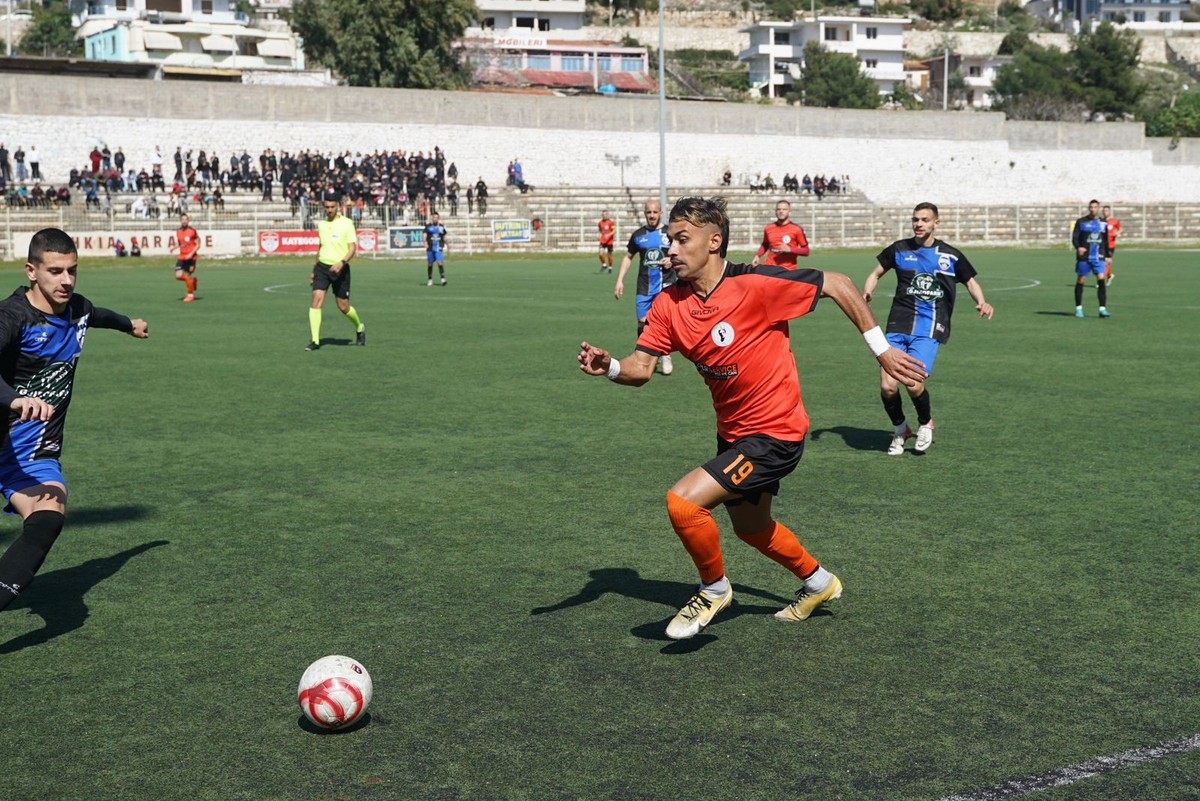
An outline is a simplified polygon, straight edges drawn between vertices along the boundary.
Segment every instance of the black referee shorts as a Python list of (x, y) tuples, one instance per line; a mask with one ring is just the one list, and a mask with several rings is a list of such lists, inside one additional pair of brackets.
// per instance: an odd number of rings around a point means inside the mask
[(330, 270), (332, 266), (318, 261), (314, 266), (312, 277), (312, 290), (327, 290), (331, 288), (335, 297), (348, 300), (350, 296), (351, 280), (350, 265), (346, 264), (336, 275)]

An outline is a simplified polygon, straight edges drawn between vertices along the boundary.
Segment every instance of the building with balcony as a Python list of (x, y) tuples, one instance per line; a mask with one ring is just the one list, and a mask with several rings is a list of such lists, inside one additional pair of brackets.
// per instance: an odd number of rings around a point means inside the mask
[(804, 48), (809, 42), (816, 41), (830, 51), (850, 55), (859, 61), (862, 71), (876, 82), (881, 94), (890, 94), (896, 85), (905, 81), (903, 41), (904, 31), (911, 21), (907, 18), (860, 16), (818, 16), (814, 18), (786, 21), (762, 21), (740, 30), (750, 36), (750, 46), (739, 54), (739, 60), (748, 62), (752, 90), (764, 97), (772, 98), (786, 95), (802, 73)]
[(459, 42), (462, 57), (473, 70), (473, 81), (476, 86), (507, 89), (529, 88), (570, 93), (614, 93), (621, 92), (644, 93), (657, 91), (657, 84), (650, 75), (647, 48), (639, 46), (625, 46), (612, 42), (551, 39), (537, 36), (510, 36), (498, 35), (468, 37)]
[(269, 29), (251, 25), (250, 19), (238, 11), (235, 0), (72, 0), (70, 5), (77, 36), (84, 41), (85, 57), (90, 60), (156, 64), (168, 75), (238, 78), (246, 71), (295, 71), (304, 69), (304, 55), (298, 40), (290, 30), (276, 25)]
[(554, 32), (559, 35), (566, 31), (580, 31), (584, 24), (585, 0), (475, 0), (481, 16), (477, 26), (486, 31), (497, 31)]
[(1072, 26), (1077, 30), (1082, 26), (1106, 21), (1138, 31), (1187, 31), (1194, 32), (1200, 30), (1200, 23), (1184, 22), (1183, 15), (1190, 7), (1190, 0), (1059, 0), (1059, 11), (1061, 19), (1073, 22)]

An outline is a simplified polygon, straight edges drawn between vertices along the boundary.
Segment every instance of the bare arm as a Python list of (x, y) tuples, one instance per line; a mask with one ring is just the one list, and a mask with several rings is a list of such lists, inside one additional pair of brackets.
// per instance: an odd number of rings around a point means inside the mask
[[(862, 333), (878, 327), (877, 321), (853, 282), (845, 274), (825, 272), (824, 277), (822, 296), (831, 298)], [(908, 386), (915, 386), (927, 378), (924, 364), (894, 347), (890, 347), (876, 357), (884, 371), (900, 382)]]
[(882, 265), (877, 264), (873, 271), (867, 277), (864, 282), (863, 295), (864, 302), (870, 303), (876, 288), (880, 279), (886, 271)]
[(966, 288), (975, 302), (980, 317), (985, 317), (990, 320), (993, 316), (994, 310), (992, 306), (986, 302), (982, 288), (973, 276), (966, 284)]
[(640, 386), (648, 382), (653, 375), (658, 358), (641, 351), (635, 351), (623, 359), (617, 360), (608, 352), (583, 341), (578, 358), (580, 369), (588, 375), (597, 376), (607, 376), (614, 360), (620, 363), (620, 373), (613, 379), (614, 383), (634, 386)]
[(633, 260), (632, 254), (626, 252), (622, 260), (618, 272), (614, 292), (614, 297), (618, 300), (622, 298), (624, 290), (624, 280)]

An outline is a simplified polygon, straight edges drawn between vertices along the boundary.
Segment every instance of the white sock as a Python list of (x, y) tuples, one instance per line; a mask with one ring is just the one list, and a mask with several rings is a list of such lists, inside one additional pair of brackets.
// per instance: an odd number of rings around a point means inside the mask
[(717, 596), (725, 594), (729, 590), (730, 586), (729, 582), (726, 576), (722, 576), (719, 580), (710, 584), (701, 583), (701, 591), (712, 596)]
[(822, 567), (818, 567), (817, 571), (804, 580), (805, 586), (809, 592), (818, 593), (826, 589), (832, 578), (832, 574)]

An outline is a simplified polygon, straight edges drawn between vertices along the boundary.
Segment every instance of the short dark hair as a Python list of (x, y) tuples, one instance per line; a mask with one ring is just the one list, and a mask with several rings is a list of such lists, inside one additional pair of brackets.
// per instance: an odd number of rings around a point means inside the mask
[(930, 202), (921, 202), (916, 205), (913, 210), (914, 213), (921, 210), (930, 210), (936, 220), (940, 218), (938, 207), (934, 204)]
[(41, 265), (45, 253), (77, 254), (77, 248), (73, 239), (66, 232), (56, 228), (46, 228), (37, 232), (31, 239), (28, 252), (28, 263)]
[(719, 254), (722, 258), (726, 256), (729, 239), (729, 221), (726, 198), (721, 197), (705, 198), (697, 196), (680, 198), (670, 212), (669, 221), (685, 220), (695, 226), (715, 225), (721, 234), (722, 242)]

